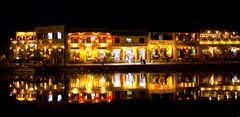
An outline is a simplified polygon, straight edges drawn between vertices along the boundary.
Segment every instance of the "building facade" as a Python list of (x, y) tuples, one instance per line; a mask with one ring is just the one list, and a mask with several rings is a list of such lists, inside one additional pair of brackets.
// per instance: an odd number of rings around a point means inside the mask
[(29, 59), (29, 58), (34, 56), (34, 52), (37, 48), (37, 43), (36, 32), (34, 31), (29, 32), (31, 31), (27, 32), (16, 32), (16, 37), (12, 39), (11, 38), (10, 49), (11, 58), (14, 59)]
[(33, 57), (37, 57), (44, 58), (44, 62), (52, 64), (63, 64), (65, 59), (67, 64), (90, 63), (131, 63), (140, 62), (145, 59), (148, 62), (157, 62), (180, 61), (234, 61), (240, 59), (240, 40), (237, 32), (235, 31), (230, 32), (223, 30), (202, 30), (198, 32), (147, 32), (144, 30), (120, 30), (98, 29), (78, 29), (65, 31), (65, 27), (62, 25), (57, 25), (55, 26), (44, 26), (36, 27), (34, 31), (16, 32), (16, 37), (11, 40), (10, 49), (11, 59), (22, 59), (27, 60)]
[(240, 52), (239, 48), (240, 44), (240, 40), (237, 32), (235, 31), (232, 32), (216, 30), (202, 30), (200, 33), (200, 42), (199, 46), (200, 50), (200, 58), (204, 59), (204, 62), (207, 58), (207, 61), (213, 61), (230, 60), (235, 60), (240, 58)]
[(52, 63), (58, 63), (62, 64), (64, 59), (63, 60), (64, 54), (64, 47), (65, 49), (64, 42), (65, 37), (64, 26), (62, 25), (59, 25), (55, 26), (46, 26), (36, 27), (37, 39), (37, 47), (40, 52), (40, 54), (41, 56), (46, 58), (47, 62)]
[(116, 62), (122, 62), (133, 63), (141, 61), (139, 60), (147, 59), (147, 34), (146, 32), (142, 30), (124, 31), (114, 30), (116, 31), (112, 31), (111, 33), (113, 37), (112, 53), (113, 61)]
[(87, 31), (89, 32), (84, 31), (82, 32), (74, 32), (68, 33), (68, 49), (67, 54), (69, 64), (70, 63), (96, 63), (104, 61), (110, 61), (111, 54), (112, 38), (109, 32), (101, 32)]

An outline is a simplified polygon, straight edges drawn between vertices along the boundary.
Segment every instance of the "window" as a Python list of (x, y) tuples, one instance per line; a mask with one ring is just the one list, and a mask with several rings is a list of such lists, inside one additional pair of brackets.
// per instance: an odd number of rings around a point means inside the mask
[(173, 40), (172, 37), (172, 35), (170, 34), (163, 34), (163, 40)]
[(91, 37), (86, 37), (88, 38), (84, 38), (82, 42), (83, 43), (91, 43)]
[(99, 37), (99, 43), (106, 43), (106, 37)]
[(43, 33), (37, 33), (37, 39), (44, 39), (45, 38), (45, 34)]
[(126, 43), (130, 43), (128, 44), (133, 43), (132, 40), (132, 38), (126, 38)]
[(57, 101), (59, 102), (62, 101), (62, 95), (60, 93), (57, 97)]
[(33, 40), (33, 36), (29, 36), (29, 40)]
[(71, 42), (74, 43), (78, 43), (78, 39), (75, 37), (71, 37)]
[(144, 43), (144, 38), (139, 38), (139, 43)]
[(115, 38), (115, 43), (120, 43), (120, 38)]
[(20, 40), (25, 40), (25, 36), (17, 36), (17, 39)]
[(58, 32), (56, 33), (57, 35), (56, 34), (57, 39), (62, 39), (62, 32)]
[(151, 33), (151, 39), (154, 40), (163, 40), (163, 38), (162, 34), (155, 33)]
[(48, 33), (48, 39), (53, 39), (53, 33)]
[(25, 39), (24, 36), (17, 36), (17, 39), (20, 40), (24, 40)]
[(91, 38), (89, 37), (87, 37), (86, 41), (87, 43), (91, 43)]

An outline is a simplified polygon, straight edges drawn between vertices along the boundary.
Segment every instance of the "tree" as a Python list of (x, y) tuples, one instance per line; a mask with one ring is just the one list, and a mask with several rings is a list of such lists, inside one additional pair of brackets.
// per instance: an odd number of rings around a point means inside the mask
[(111, 59), (112, 55), (110, 51), (109, 51), (105, 53), (106, 55), (106, 62), (111, 62)]

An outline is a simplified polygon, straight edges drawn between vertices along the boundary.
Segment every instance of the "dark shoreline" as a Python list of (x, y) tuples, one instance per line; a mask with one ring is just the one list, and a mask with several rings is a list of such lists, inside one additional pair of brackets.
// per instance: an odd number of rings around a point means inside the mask
[[(65, 65), (67, 66), (60, 65), (56, 65), (41, 67), (34, 67), (36, 70), (36, 72), (43, 73), (64, 73), (85, 72), (89, 73), (94, 72), (92, 73), (99, 72), (107, 73), (110, 72), (200, 72), (217, 71), (221, 72), (221, 71), (225, 72), (226, 71), (235, 71), (240, 69), (240, 63), (180, 63), (176, 64), (145, 64), (147, 65), (139, 64), (129, 64), (121, 65), (103, 64), (105, 65), (98, 64), (84, 65), (86, 64), (76, 65)], [(0, 73), (12, 73), (17, 68), (11, 67), (0, 67)]]

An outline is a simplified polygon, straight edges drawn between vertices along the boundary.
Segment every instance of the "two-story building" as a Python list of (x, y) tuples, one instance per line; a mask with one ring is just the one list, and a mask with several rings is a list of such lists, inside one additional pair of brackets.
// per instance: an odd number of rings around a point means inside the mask
[(240, 49), (239, 51), (240, 40), (237, 32), (235, 31), (232, 32), (216, 30), (201, 30), (200, 35), (200, 43), (199, 47), (201, 58), (208, 59), (208, 61), (228, 60), (230, 60), (240, 58)]
[(110, 32), (113, 38), (112, 51), (113, 61), (116, 62), (125, 62), (132, 63), (145, 59), (147, 59), (147, 33), (143, 30), (111, 30), (111, 32)]
[(189, 61), (193, 61), (194, 59), (198, 59), (199, 55), (198, 51), (199, 39), (199, 33), (197, 32), (176, 32), (174, 36), (174, 37), (176, 44), (176, 50), (174, 54), (176, 55), (177, 60)]
[(147, 58), (152, 61), (162, 61), (171, 59), (175, 58), (175, 56), (174, 54), (176, 50), (174, 50), (175, 46), (175, 42), (173, 37), (173, 33), (171, 32), (150, 32), (148, 35), (148, 56)]
[(12, 59), (26, 59), (26, 60), (33, 56), (34, 56), (34, 52), (37, 48), (37, 44), (36, 33), (35, 31), (28, 31), (26, 32), (16, 32), (16, 38), (11, 39), (10, 47), (10, 51), (12, 56)]
[(37, 27), (35, 28), (37, 35), (37, 45), (41, 55), (44, 57), (46, 57), (49, 62), (54, 63), (63, 63), (64, 51), (65, 46), (64, 45), (65, 34), (64, 30), (64, 26), (62, 25), (56, 25), (54, 26), (43, 26)]
[(74, 63), (91, 62), (95, 62), (110, 61), (111, 55), (111, 51), (110, 53), (112, 42), (112, 38), (110, 34), (110, 33), (107, 32), (107, 29), (75, 29), (68, 33), (68, 52), (69, 54), (68, 59), (69, 63)]

